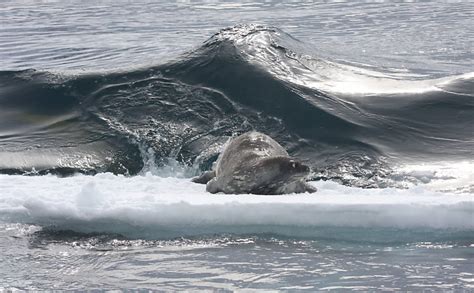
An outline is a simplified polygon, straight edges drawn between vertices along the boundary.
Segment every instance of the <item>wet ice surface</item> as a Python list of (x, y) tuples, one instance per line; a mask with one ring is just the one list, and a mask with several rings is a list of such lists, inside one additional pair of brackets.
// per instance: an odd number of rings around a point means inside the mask
[[(329, 233), (337, 239), (350, 239), (360, 238), (361, 234), (356, 232), (348, 236), (331, 231), (337, 228), (355, 228), (417, 230), (447, 230), (442, 239), (450, 239), (450, 234), (457, 231), (461, 234), (474, 230), (474, 224), (471, 220), (474, 214), (472, 195), (465, 193), (435, 192), (421, 185), (406, 189), (387, 188), (381, 189), (366, 189), (344, 186), (334, 182), (311, 182), (319, 191), (313, 194), (308, 193), (271, 196), (245, 194), (237, 195), (213, 194), (205, 192), (205, 185), (192, 183), (188, 178), (161, 177), (149, 174), (142, 176), (127, 177), (104, 173), (93, 176), (79, 175), (62, 179), (55, 176), (22, 176), (0, 175), (0, 220), (13, 223), (35, 224), (60, 230), (71, 230), (84, 233), (97, 232), (118, 233), (128, 237), (144, 239), (168, 239), (174, 237), (221, 233), (274, 233), (285, 236), (309, 239)], [(416, 240), (421, 233), (407, 233), (406, 240)], [(381, 239), (385, 238), (385, 234), (374, 234)], [(328, 231), (320, 231), (321, 227), (329, 227)]]
[[(298, 289), (311, 291), (324, 289), (379, 290), (439, 290), (468, 289), (474, 287), (474, 254), (473, 223), (468, 221), (473, 213), (472, 194), (438, 193), (421, 186), (409, 189), (369, 189), (353, 188), (330, 182), (313, 183), (320, 189), (317, 194), (274, 196), (208, 194), (204, 192), (204, 185), (190, 183), (186, 178), (166, 178), (150, 175), (130, 177), (101, 174), (96, 176), (77, 176), (66, 178), (51, 176), (32, 177), (0, 175), (0, 264), (1, 285), (3, 289), (72, 289), (157, 288), (166, 290), (205, 289)], [(442, 212), (449, 216), (440, 227), (436, 222)], [(292, 216), (291, 208), (299, 204), (299, 213)], [(287, 209), (274, 209), (277, 203), (284, 203)], [(240, 219), (232, 214), (233, 209), (239, 209)], [(332, 213), (323, 212), (330, 207), (334, 208)], [(78, 233), (81, 229), (89, 233)]]
[(472, 241), (444, 242), (440, 243), (426, 242), (381, 244), (356, 241), (342, 242), (315, 240), (280, 239), (270, 236), (238, 236), (224, 235), (195, 238), (183, 238), (159, 241), (127, 240), (115, 235), (88, 235), (64, 232), (39, 231), (39, 227), (17, 224), (0, 224), (1, 272), (3, 288), (33, 289), (48, 288), (74, 289), (95, 288), (109, 289), (118, 288), (157, 288), (167, 290), (202, 289), (295, 289), (312, 290), (316, 289), (395, 290), (445, 290), (474, 288), (473, 258), (474, 254)]

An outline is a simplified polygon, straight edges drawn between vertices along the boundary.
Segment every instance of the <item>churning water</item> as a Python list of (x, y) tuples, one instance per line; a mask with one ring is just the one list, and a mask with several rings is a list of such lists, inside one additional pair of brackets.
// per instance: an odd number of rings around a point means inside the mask
[[(210, 1), (149, 2), (145, 1), (3, 1), (0, 5), (0, 243), (0, 289), (40, 289), (143, 288), (173, 290), (199, 289), (366, 290), (450, 290), (474, 288), (474, 75), (473, 30), (474, 8), (472, 3), (313, 3), (305, 1)], [(189, 178), (211, 167), (228, 138), (252, 129), (271, 135), (294, 156), (312, 166), (311, 183), (320, 190), (315, 194), (275, 196), (207, 194), (203, 185), (191, 183)]]

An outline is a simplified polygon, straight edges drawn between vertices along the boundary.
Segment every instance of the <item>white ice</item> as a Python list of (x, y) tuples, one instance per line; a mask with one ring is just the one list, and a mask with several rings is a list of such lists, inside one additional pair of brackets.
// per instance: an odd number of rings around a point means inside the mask
[(264, 233), (284, 233), (293, 229), (308, 230), (317, 227), (385, 227), (401, 229), (437, 229), (474, 230), (474, 203), (472, 194), (446, 193), (435, 192), (421, 186), (404, 189), (365, 189), (343, 186), (333, 182), (311, 182), (320, 190), (314, 194), (307, 194), (274, 196), (210, 194), (205, 192), (205, 185), (195, 184), (184, 178), (167, 178), (150, 175), (130, 177), (118, 176), (110, 174), (100, 174), (95, 176), (80, 175), (67, 178), (60, 178), (53, 176), (22, 176), (0, 175), (0, 219), (4, 222), (15, 222), (57, 227), (85, 232), (100, 232), (121, 233), (127, 235), (140, 235), (144, 233), (171, 233), (170, 235), (210, 233), (251, 233), (256, 231)]

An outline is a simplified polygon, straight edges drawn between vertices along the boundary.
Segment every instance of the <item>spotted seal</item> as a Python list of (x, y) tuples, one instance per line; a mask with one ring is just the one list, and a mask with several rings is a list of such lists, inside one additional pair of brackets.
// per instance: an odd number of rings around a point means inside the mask
[(227, 143), (222, 153), (221, 153), (213, 170), (206, 172), (200, 176), (193, 179), (193, 182), (206, 184), (206, 190), (211, 193), (224, 192), (222, 193), (237, 194), (247, 193), (268, 195), (281, 194), (311, 192), (315, 192), (316, 188), (306, 183), (306, 178), (310, 171), (309, 167), (290, 157), (285, 149), (269, 136), (259, 132), (251, 131), (234, 138)]

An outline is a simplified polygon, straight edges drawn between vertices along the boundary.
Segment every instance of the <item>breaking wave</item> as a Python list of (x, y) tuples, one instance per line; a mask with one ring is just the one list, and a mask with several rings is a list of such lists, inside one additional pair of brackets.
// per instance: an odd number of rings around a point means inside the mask
[(32, 70), (0, 72), (0, 172), (10, 174), (60, 174), (112, 172), (118, 174), (135, 175), (153, 165), (164, 166), (177, 161), (178, 165), (194, 167), (185, 176), (190, 176), (211, 166), (222, 146), (229, 137), (253, 129), (266, 133), (282, 144), (290, 153), (311, 165), (314, 170), (313, 179), (332, 179), (351, 186), (376, 187), (392, 186), (394, 163), (431, 161), (440, 158), (454, 162), (471, 158), (474, 153), (474, 98), (474, 73), (435, 79), (389, 68), (379, 68), (320, 57), (315, 49), (276, 28), (252, 25), (241, 25), (220, 31), (195, 50), (165, 64), (123, 72), (114, 72), (78, 75), (64, 75)]

